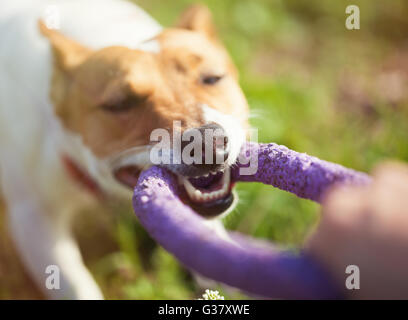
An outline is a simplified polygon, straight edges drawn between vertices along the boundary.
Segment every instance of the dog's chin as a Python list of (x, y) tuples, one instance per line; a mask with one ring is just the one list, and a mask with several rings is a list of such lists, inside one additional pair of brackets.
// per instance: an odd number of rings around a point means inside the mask
[[(183, 202), (191, 207), (196, 212), (206, 218), (214, 218), (232, 210), (236, 201), (233, 201), (236, 197), (232, 191), (234, 185), (231, 181), (230, 170), (227, 168), (222, 171), (211, 172), (202, 176), (191, 177), (187, 177), (180, 174), (174, 173), (178, 179), (180, 190), (180, 197)], [(114, 173), (115, 178), (122, 184), (132, 189), (137, 184), (141, 169), (136, 166), (127, 166), (117, 169)]]

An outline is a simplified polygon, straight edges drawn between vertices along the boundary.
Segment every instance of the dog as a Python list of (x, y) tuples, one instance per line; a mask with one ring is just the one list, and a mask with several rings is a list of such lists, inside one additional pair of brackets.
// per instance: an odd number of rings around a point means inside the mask
[[(187, 8), (173, 28), (164, 28), (139, 7), (124, 0), (2, 0), (0, 16), (0, 134), (0, 167), (1, 189), (7, 208), (10, 231), (19, 254), (29, 273), (48, 297), (55, 299), (103, 299), (102, 293), (84, 264), (77, 244), (70, 229), (75, 213), (91, 202), (113, 197), (129, 202), (140, 171), (152, 165), (150, 154), (152, 147), (151, 132), (159, 128), (171, 131), (177, 121), (181, 133), (195, 128), (200, 132), (211, 130), (222, 130), (222, 147), (213, 139), (202, 141), (199, 148), (208, 146), (223, 156), (222, 163), (203, 163), (167, 165), (178, 177), (185, 190), (185, 201), (201, 214), (210, 217), (216, 217), (231, 209), (236, 201), (233, 195), (229, 169), (235, 162), (248, 131), (248, 104), (238, 82), (237, 70), (218, 37), (208, 8), (198, 5)], [(45, 287), (48, 266), (59, 266), (60, 290), (49, 290)]]

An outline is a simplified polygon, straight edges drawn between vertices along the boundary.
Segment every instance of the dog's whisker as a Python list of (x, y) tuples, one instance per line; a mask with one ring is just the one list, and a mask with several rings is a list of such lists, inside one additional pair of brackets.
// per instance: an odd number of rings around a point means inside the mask
[(258, 109), (254, 109), (256, 110), (250, 110), (248, 118), (251, 119), (255, 119), (260, 118), (266, 116), (266, 112), (264, 110)]

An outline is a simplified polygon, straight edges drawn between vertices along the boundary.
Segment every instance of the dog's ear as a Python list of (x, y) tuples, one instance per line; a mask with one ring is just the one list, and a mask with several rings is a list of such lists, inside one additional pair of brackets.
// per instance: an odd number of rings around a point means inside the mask
[(211, 12), (206, 6), (200, 4), (196, 4), (189, 7), (182, 13), (176, 26), (177, 27), (199, 32), (205, 35), (219, 48), (224, 52), (228, 59), (231, 72), (234, 76), (234, 77), (238, 78), (238, 74), (237, 70), (229, 56), (225, 48), (222, 44), (218, 37), (216, 30), (215, 24), (214, 24)]
[(187, 8), (181, 15), (176, 26), (180, 28), (186, 29), (199, 32), (204, 34), (210, 39), (218, 42), (218, 38), (214, 22), (210, 10), (205, 6), (200, 4), (196, 4)]
[(66, 71), (70, 71), (81, 63), (92, 51), (73, 40), (66, 37), (58, 31), (54, 29), (50, 29), (46, 26), (42, 20), (38, 22), (40, 33), (49, 39), (49, 40), (55, 55), (57, 64), (62, 70)]

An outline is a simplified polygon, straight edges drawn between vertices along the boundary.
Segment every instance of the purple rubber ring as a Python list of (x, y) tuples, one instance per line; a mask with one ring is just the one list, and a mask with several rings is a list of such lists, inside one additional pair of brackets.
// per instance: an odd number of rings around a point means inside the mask
[[(234, 181), (257, 182), (264, 183), (295, 194), (299, 197), (321, 202), (320, 201), (325, 191), (335, 184), (346, 184), (361, 185), (369, 183), (372, 179), (367, 174), (346, 168), (340, 165), (328, 162), (306, 154), (293, 151), (284, 146), (278, 145), (273, 143), (267, 144), (247, 143), (242, 150), (240, 157), (243, 161), (238, 162), (233, 169), (232, 174)], [(257, 172), (252, 175), (244, 175), (240, 174), (242, 168), (248, 167), (247, 162), (258, 163)]]
[[(135, 212), (143, 226), (156, 241), (186, 266), (204, 276), (262, 297), (286, 299), (334, 299), (343, 297), (342, 292), (318, 263), (305, 253), (297, 254), (279, 250), (270, 244), (233, 232), (229, 233), (229, 240), (216, 234), (206, 221), (178, 198), (178, 184), (175, 176), (164, 168), (152, 167), (142, 173), (135, 188), (133, 202)], [(239, 169), (246, 165), (238, 165), (234, 168), (233, 177), (236, 181), (253, 181), (262, 182), (292, 192), (301, 197), (318, 201), (325, 190), (334, 183), (366, 183), (370, 181), (368, 176), (316, 158), (294, 152), (284, 147), (273, 144), (256, 144), (250, 143), (243, 151), (242, 157), (251, 158), (250, 151), (258, 157), (259, 168), (253, 176), (242, 176)]]

